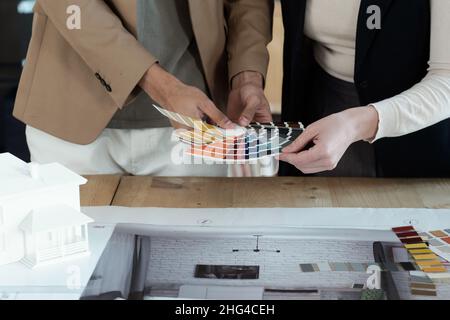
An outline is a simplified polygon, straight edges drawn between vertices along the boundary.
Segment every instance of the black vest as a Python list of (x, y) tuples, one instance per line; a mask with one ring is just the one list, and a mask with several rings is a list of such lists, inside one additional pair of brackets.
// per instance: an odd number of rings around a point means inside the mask
[[(430, 0), (361, 0), (356, 42), (355, 81), (361, 104), (366, 105), (392, 97), (410, 88), (421, 81), (427, 72), (430, 48)], [(376, 157), (379, 177), (450, 177), (450, 119), (428, 128), (399, 138), (386, 138), (375, 143)], [(312, 51), (312, 42), (304, 36), (304, 29), (306, 0), (281, 0), (282, 4), (285, 30), (283, 101), (283, 121), (303, 121), (306, 125), (316, 120), (310, 116), (316, 112), (308, 110), (310, 75), (316, 65)], [(380, 30), (367, 28), (367, 20), (372, 13), (367, 14), (367, 8), (372, 5), (377, 5), (381, 8), (382, 18)]]

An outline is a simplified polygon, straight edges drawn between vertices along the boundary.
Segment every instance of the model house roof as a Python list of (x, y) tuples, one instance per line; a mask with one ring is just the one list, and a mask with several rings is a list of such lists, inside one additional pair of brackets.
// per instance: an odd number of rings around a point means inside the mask
[(56, 205), (32, 210), (23, 221), (20, 225), (20, 227), (23, 231), (31, 233), (42, 232), (48, 231), (65, 227), (78, 226), (93, 222), (94, 220), (82, 213), (67, 205)]
[(82, 185), (88, 181), (61, 165), (56, 163), (41, 165), (36, 165), (37, 177), (33, 178), (30, 170), (31, 166), (19, 159), (8, 153), (0, 154), (0, 200), (28, 192), (39, 191), (49, 188), (67, 185)]

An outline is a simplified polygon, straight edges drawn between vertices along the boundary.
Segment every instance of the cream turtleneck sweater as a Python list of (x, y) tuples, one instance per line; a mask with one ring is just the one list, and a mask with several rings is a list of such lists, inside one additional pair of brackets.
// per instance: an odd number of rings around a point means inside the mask
[[(379, 114), (379, 126), (375, 141), (385, 137), (394, 137), (411, 133), (432, 125), (450, 117), (450, 0), (431, 0), (431, 34), (431, 48), (428, 74), (422, 81), (410, 89), (397, 96), (373, 104)], [(308, 0), (306, 12), (305, 35), (315, 41), (314, 55), (317, 61), (322, 68), (333, 76), (349, 82), (353, 82), (355, 57), (357, 23), (360, 6), (360, 0)]]

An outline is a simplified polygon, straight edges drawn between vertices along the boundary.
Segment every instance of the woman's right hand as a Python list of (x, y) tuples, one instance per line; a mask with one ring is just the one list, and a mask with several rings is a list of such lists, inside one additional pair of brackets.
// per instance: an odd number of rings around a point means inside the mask
[[(304, 132), (289, 146), (283, 149), (279, 159), (291, 164), (305, 174), (312, 174), (331, 170), (335, 169), (348, 147), (355, 142), (363, 140), (369, 141), (375, 137), (378, 129), (379, 116), (375, 108), (371, 106), (351, 108), (339, 113), (333, 114), (318, 121), (308, 126)], [(314, 146), (309, 148), (312, 143)]]
[[(224, 129), (234, 129), (236, 126), (225, 114), (221, 112), (209, 98), (200, 90), (194, 87), (186, 85), (172, 75), (167, 72), (157, 64), (154, 64), (145, 74), (140, 83), (141, 88), (156, 102), (162, 107), (168, 110), (187, 116), (198, 119), (204, 119), (206, 115), (215, 124)], [(172, 123), (174, 127), (183, 127), (179, 124)]]

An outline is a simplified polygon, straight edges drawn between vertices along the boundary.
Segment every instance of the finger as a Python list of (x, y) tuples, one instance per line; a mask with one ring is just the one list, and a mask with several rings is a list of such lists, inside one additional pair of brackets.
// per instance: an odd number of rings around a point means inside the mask
[(241, 115), (241, 106), (240, 108), (241, 103), (240, 98), (236, 93), (232, 92), (230, 94), (228, 98), (227, 113), (228, 116), (233, 122), (238, 123), (240, 115)]
[(257, 110), (254, 120), (255, 121), (262, 123), (269, 123), (273, 121), (273, 119), (271, 111), (269, 102), (265, 99), (264, 98), (265, 101), (264, 102)]
[(295, 163), (296, 165), (297, 154), (293, 153), (283, 153), (279, 155), (279, 160), (285, 162), (286, 162), (292, 165), (296, 166)]
[(284, 153), (280, 154), (280, 160), (289, 162), (297, 167), (318, 167), (323, 165), (319, 162), (323, 159), (320, 154), (317, 150), (317, 148), (314, 148), (298, 153)]
[(246, 99), (244, 109), (239, 119), (239, 124), (242, 126), (248, 126), (250, 123), (254, 118), (258, 107), (261, 103), (261, 98), (256, 95), (252, 95)]
[(291, 153), (298, 152), (302, 150), (315, 138), (316, 134), (311, 130), (306, 129), (294, 142), (282, 150), (283, 153)]
[(320, 153), (318, 147), (314, 147), (310, 149), (309, 150), (303, 151), (297, 154), (297, 164), (300, 166), (304, 167), (308, 167), (323, 166), (322, 162), (323, 158), (322, 154)]
[(316, 167), (314, 168), (298, 168), (302, 173), (307, 174), (315, 174), (324, 172), (329, 171), (329, 169), (325, 167)]
[(191, 128), (187, 126), (175, 121), (171, 119), (169, 119), (170, 122), (172, 127), (176, 129), (184, 129), (188, 130), (191, 129)]
[(294, 166), (302, 172), (306, 174), (312, 174), (327, 171), (329, 171), (329, 167), (325, 166), (321, 166), (320, 162), (317, 163), (307, 164), (306, 165), (298, 161), (298, 154), (281, 154), (279, 158), (282, 161), (289, 163)]
[(203, 103), (202, 103), (198, 106), (202, 112), (203, 112), (213, 121), (219, 126), (224, 129), (233, 129), (236, 127), (234, 123), (223, 113), (215, 106), (213, 102), (209, 100)]

